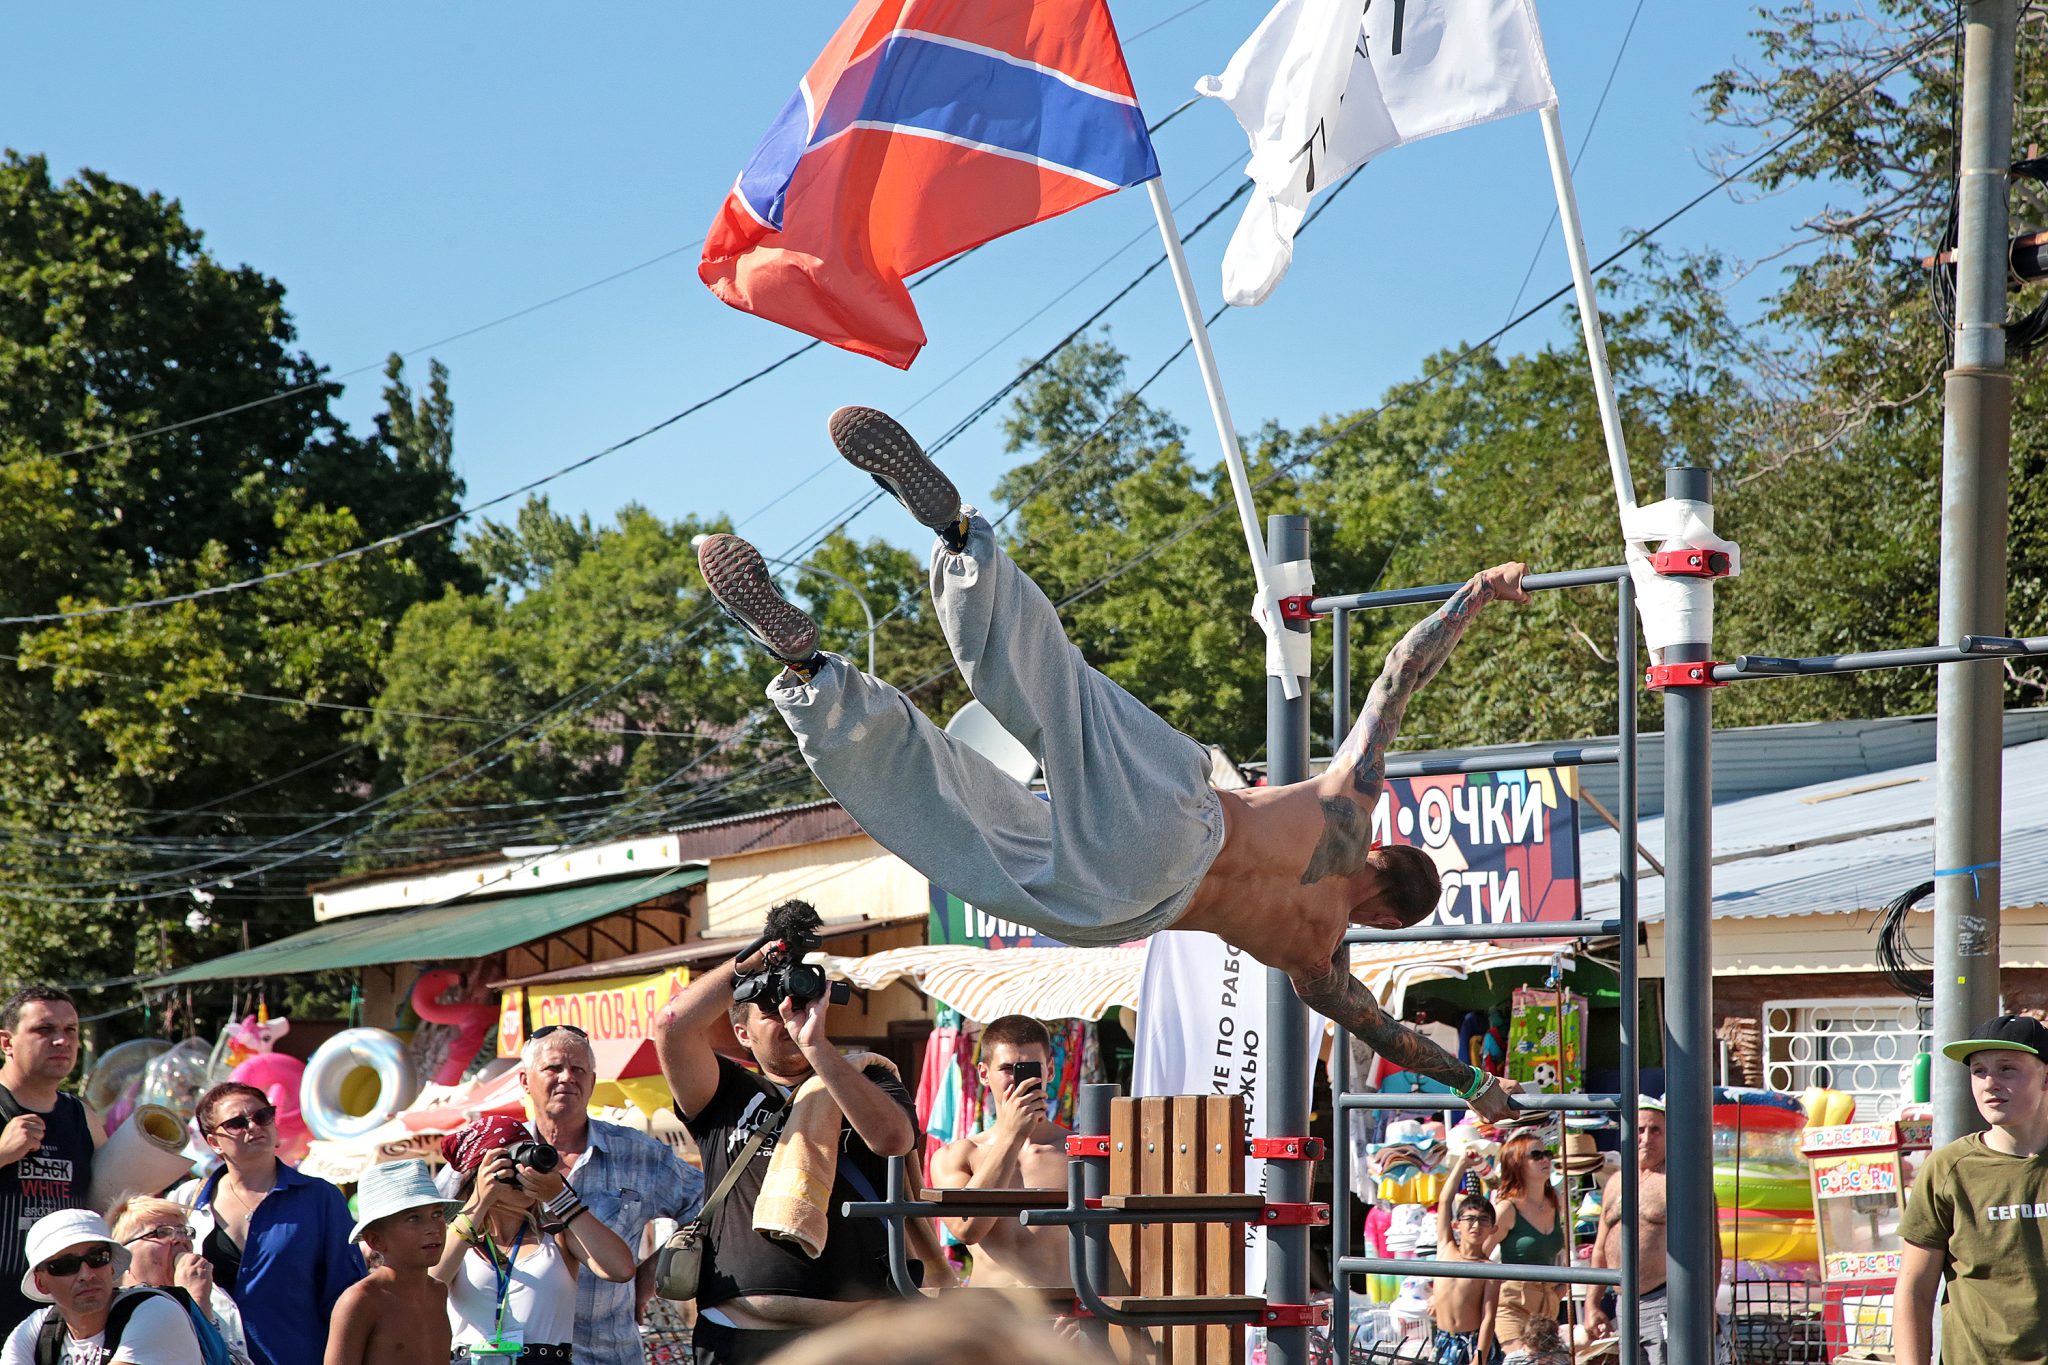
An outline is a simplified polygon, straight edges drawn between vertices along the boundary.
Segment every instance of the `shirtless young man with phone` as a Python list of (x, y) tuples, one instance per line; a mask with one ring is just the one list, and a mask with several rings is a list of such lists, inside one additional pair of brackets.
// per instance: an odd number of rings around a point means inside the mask
[[(1009, 1189), (1066, 1188), (1068, 1163), (1065, 1143), (1070, 1130), (1050, 1120), (1046, 1074), (1051, 1062), (1050, 1036), (1042, 1023), (1025, 1016), (1010, 1014), (988, 1024), (981, 1037), (979, 1073), (994, 1099), (996, 1122), (982, 1132), (946, 1145), (933, 1160), (928, 1183), (934, 1188)], [(1062, 1228), (1026, 1228), (1016, 1218), (990, 1217), (944, 1219), (948, 1232), (973, 1249), (973, 1286), (1016, 1286), (1070, 1291), (1067, 1231)]]

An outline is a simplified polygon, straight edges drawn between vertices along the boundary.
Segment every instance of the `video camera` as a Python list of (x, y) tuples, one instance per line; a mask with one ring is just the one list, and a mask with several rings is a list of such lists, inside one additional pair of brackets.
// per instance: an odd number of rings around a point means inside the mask
[(850, 998), (850, 989), (845, 981), (829, 981), (822, 968), (802, 961), (805, 955), (821, 948), (821, 919), (811, 905), (798, 899), (777, 904), (768, 914), (765, 933), (737, 956), (743, 959), (765, 946), (769, 947), (765, 965), (737, 980), (733, 994), (734, 1003), (755, 1003), (763, 1010), (775, 1014), (785, 998), (798, 1005), (828, 995), (832, 1004), (845, 1004)]

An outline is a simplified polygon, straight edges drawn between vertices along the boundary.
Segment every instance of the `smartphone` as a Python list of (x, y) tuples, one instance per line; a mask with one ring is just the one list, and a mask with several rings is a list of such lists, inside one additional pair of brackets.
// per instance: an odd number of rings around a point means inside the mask
[(1043, 1079), (1043, 1064), (1037, 1061), (1019, 1061), (1013, 1065), (1011, 1072), (1011, 1080), (1013, 1088), (1030, 1079)]

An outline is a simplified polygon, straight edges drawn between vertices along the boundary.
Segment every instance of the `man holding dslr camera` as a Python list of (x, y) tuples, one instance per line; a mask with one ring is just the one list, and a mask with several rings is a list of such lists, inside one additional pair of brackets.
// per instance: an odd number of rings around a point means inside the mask
[[(866, 1301), (891, 1296), (882, 1222), (845, 1219), (839, 1211), (845, 1201), (878, 1198), (886, 1185), (886, 1158), (911, 1153), (919, 1137), (912, 1098), (892, 1068), (876, 1057), (857, 1067), (834, 1048), (826, 1027), (833, 991), (802, 955), (817, 946), (818, 915), (805, 901), (788, 901), (770, 911), (766, 934), (738, 958), (699, 977), (658, 1015), (656, 1039), (661, 1063), (679, 1114), (699, 1144), (706, 1184), (716, 1190), (747, 1143), (772, 1124), (711, 1216), (696, 1297), (700, 1313), (692, 1344), (701, 1365), (738, 1365), (763, 1359), (803, 1332), (847, 1317)], [(755, 1230), (754, 1210), (795, 1091), (815, 1076), (843, 1115), (822, 1248), (816, 1256)], [(713, 1050), (707, 1032), (723, 1011), (736, 1038), (761, 1068), (759, 1076)]]

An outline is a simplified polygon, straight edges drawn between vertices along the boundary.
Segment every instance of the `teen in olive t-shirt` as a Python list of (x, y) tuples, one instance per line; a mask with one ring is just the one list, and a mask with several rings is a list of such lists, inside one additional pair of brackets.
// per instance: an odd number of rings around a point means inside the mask
[(2048, 1268), (2048, 1155), (2010, 1156), (1990, 1149), (1981, 1134), (1970, 1134), (1933, 1152), (1917, 1178), (1900, 1232), (1904, 1241), (1946, 1255), (1947, 1300), (1943, 1310), (1942, 1362), (1946, 1365), (2008, 1365), (2012, 1362), (2048, 1360), (2048, 1314), (2044, 1314), (2042, 1279)]

